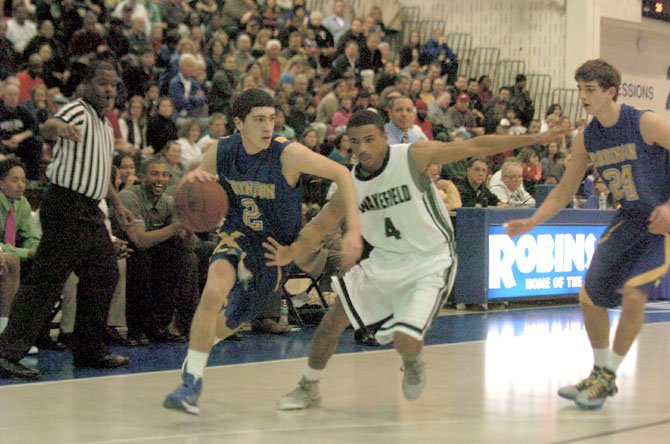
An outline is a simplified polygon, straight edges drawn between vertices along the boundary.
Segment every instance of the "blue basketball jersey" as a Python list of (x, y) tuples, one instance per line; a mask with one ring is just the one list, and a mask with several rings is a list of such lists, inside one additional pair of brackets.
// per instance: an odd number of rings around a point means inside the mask
[(668, 201), (670, 194), (670, 157), (667, 150), (659, 146), (646, 144), (641, 135), (640, 128), (640, 119), (644, 111), (622, 104), (620, 116), (614, 127), (604, 128), (595, 117), (584, 130), (585, 147), (598, 172), (607, 182), (614, 198), (621, 203), (621, 210), (625, 215), (636, 218), (646, 218), (655, 207)]
[(288, 139), (274, 135), (270, 147), (252, 156), (244, 150), (240, 133), (219, 140), (217, 147), (217, 172), (229, 199), (229, 207), (227, 216), (221, 230), (228, 233), (239, 231), (248, 236), (265, 240), (269, 235), (286, 246), (294, 241), (301, 227), (301, 209), (302, 193), (299, 185), (292, 187), (287, 183), (282, 173), (280, 157), (285, 147), (291, 143)]

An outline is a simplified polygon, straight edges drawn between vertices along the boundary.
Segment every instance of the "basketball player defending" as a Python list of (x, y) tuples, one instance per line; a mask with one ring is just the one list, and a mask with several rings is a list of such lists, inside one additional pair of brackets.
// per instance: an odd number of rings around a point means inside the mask
[[(381, 344), (393, 342), (403, 361), (403, 392), (406, 399), (416, 400), (426, 383), (421, 356), (424, 336), (451, 290), (456, 270), (454, 235), (448, 212), (426, 172), (429, 165), (456, 161), (473, 156), (485, 156), (534, 143), (547, 143), (556, 139), (560, 131), (529, 136), (480, 136), (464, 142), (447, 143), (427, 141), (389, 146), (382, 118), (375, 112), (363, 110), (355, 113), (348, 123), (347, 132), (359, 161), (352, 172), (364, 238), (374, 247), (369, 257), (353, 268), (342, 278), (333, 278), (333, 286), (339, 297), (324, 317), (311, 342), (308, 364), (297, 389), (282, 397), (276, 407), (281, 410), (299, 409), (320, 406), (318, 383), (329, 359), (333, 355), (340, 335), (351, 324), (357, 329), (378, 325), (375, 336)], [(265, 245), (270, 266), (284, 265), (307, 251), (340, 220), (343, 212), (335, 205), (327, 204), (312, 222), (303, 229), (296, 243), (286, 248), (273, 238)]]
[[(559, 396), (572, 400), (580, 407), (586, 409), (600, 408), (608, 397), (617, 393), (616, 372), (642, 326), (644, 318), (644, 306), (649, 294), (666, 272), (669, 266), (670, 198), (670, 123), (656, 114), (616, 103), (621, 77), (614, 67), (601, 59), (588, 61), (578, 68), (575, 75), (579, 91), (579, 97), (586, 111), (595, 118), (572, 142), (572, 158), (561, 181), (531, 218), (509, 221), (507, 231), (510, 236), (519, 235), (544, 222), (566, 206), (578, 189), (590, 159), (606, 182), (621, 207), (598, 244), (579, 295), (586, 330), (593, 350), (594, 366), (589, 377), (574, 385), (561, 388), (558, 392)], [(609, 342), (610, 325), (607, 310), (620, 304), (622, 312), (611, 350)]]
[(189, 346), (182, 373), (182, 384), (165, 398), (164, 407), (199, 415), (198, 399), (202, 389), (202, 376), (213, 344), (231, 335), (243, 322), (253, 320), (278, 289), (283, 275), (281, 267), (266, 267), (262, 243), (270, 236), (288, 244), (295, 240), (301, 227), (301, 190), (298, 185), (301, 174), (309, 174), (329, 179), (338, 184), (337, 204), (346, 212), (347, 230), (344, 238), (346, 262), (351, 265), (359, 258), (362, 248), (358, 215), (351, 176), (347, 169), (299, 144), (273, 135), (275, 108), (272, 97), (260, 89), (251, 89), (244, 92), (233, 102), (231, 116), (239, 133), (218, 141), (216, 145), (208, 150), (198, 168), (187, 174), (183, 181), (196, 181), (219, 180), (228, 194), (229, 210), (220, 231), (220, 242), (211, 256), (206, 285), (192, 322)]

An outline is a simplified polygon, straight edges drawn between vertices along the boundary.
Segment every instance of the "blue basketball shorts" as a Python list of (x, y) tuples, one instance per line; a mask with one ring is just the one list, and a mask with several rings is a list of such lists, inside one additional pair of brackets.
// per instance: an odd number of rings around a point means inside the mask
[(268, 261), (264, 256), (263, 240), (257, 237), (250, 237), (238, 230), (230, 233), (222, 232), (218, 233), (220, 240), (210, 258), (210, 264), (217, 260), (226, 260), (233, 266), (237, 273), (237, 280), (228, 296), (225, 308), (226, 325), (231, 329), (235, 329), (241, 324), (252, 320), (257, 317), (276, 292), (280, 290), (282, 280), (284, 275), (282, 267), (269, 267), (264, 264)]
[(618, 213), (599, 241), (586, 275), (581, 298), (589, 298), (595, 305), (610, 308), (620, 305), (621, 301), (620, 290), (625, 287), (634, 287), (649, 295), (660, 282), (670, 266), (670, 235), (655, 235), (648, 232), (648, 221), (644, 218), (631, 219)]

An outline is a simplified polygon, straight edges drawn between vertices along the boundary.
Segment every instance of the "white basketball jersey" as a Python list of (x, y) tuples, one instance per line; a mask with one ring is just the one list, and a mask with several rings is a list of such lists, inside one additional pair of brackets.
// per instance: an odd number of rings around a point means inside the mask
[(447, 210), (434, 185), (426, 173), (418, 171), (409, 155), (409, 144), (390, 145), (386, 162), (378, 172), (366, 177), (360, 172), (360, 165), (356, 165), (352, 172), (357, 198), (357, 202), (361, 219), (362, 235), (373, 247), (395, 253), (426, 252), (454, 241), (453, 229)]

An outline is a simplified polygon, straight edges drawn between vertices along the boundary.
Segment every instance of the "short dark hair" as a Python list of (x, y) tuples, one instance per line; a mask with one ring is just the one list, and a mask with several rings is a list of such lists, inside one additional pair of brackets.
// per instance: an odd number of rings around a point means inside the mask
[(526, 81), (527, 79), (525, 75), (523, 74), (518, 74), (515, 79), (515, 83), (520, 83), (518, 82)]
[(488, 167), (488, 163), (485, 158), (479, 157), (472, 157), (468, 159), (467, 164), (467, 168), (471, 168), (476, 162), (482, 162), (486, 164)]
[(385, 129), (384, 126), (384, 122), (381, 116), (376, 112), (370, 110), (364, 109), (366, 110), (360, 110), (355, 112), (349, 120), (347, 124), (347, 129), (363, 126), (369, 125), (373, 125), (377, 127), (382, 133)]
[(133, 155), (132, 155), (128, 153), (120, 153), (113, 158), (113, 165), (116, 166), (120, 168), (122, 160), (125, 158), (130, 158), (133, 162), (135, 166), (136, 167), (137, 167), (137, 163)]
[(503, 90), (506, 90), (511, 93), (511, 90), (509, 86), (501, 86), (498, 91), (499, 95)]
[(0, 162), (0, 180), (4, 180), (8, 174), (11, 169), (15, 167), (21, 167), (25, 171), (26, 169), (24, 164), (17, 158), (10, 158)]
[(621, 81), (621, 75), (617, 69), (603, 59), (593, 59), (595, 60), (590, 60), (581, 65), (575, 72), (575, 81), (585, 81), (583, 82), (597, 81), (599, 85), (605, 90), (611, 87), (617, 88), (614, 98), (616, 101)]
[(244, 91), (233, 101), (231, 112), (231, 116), (233, 119), (237, 116), (242, 122), (254, 107), (275, 107), (275, 102), (271, 95), (261, 89), (253, 88)]
[(164, 157), (160, 156), (156, 156), (147, 160), (145, 164), (143, 170), (148, 172), (150, 164), (151, 165), (158, 164), (167, 166), (167, 162)]
[(96, 59), (91, 61), (86, 68), (84, 75), (83, 82), (89, 82), (96, 76), (97, 71), (101, 70), (108, 71), (112, 71), (116, 72), (115, 67), (110, 63), (105, 60)]

